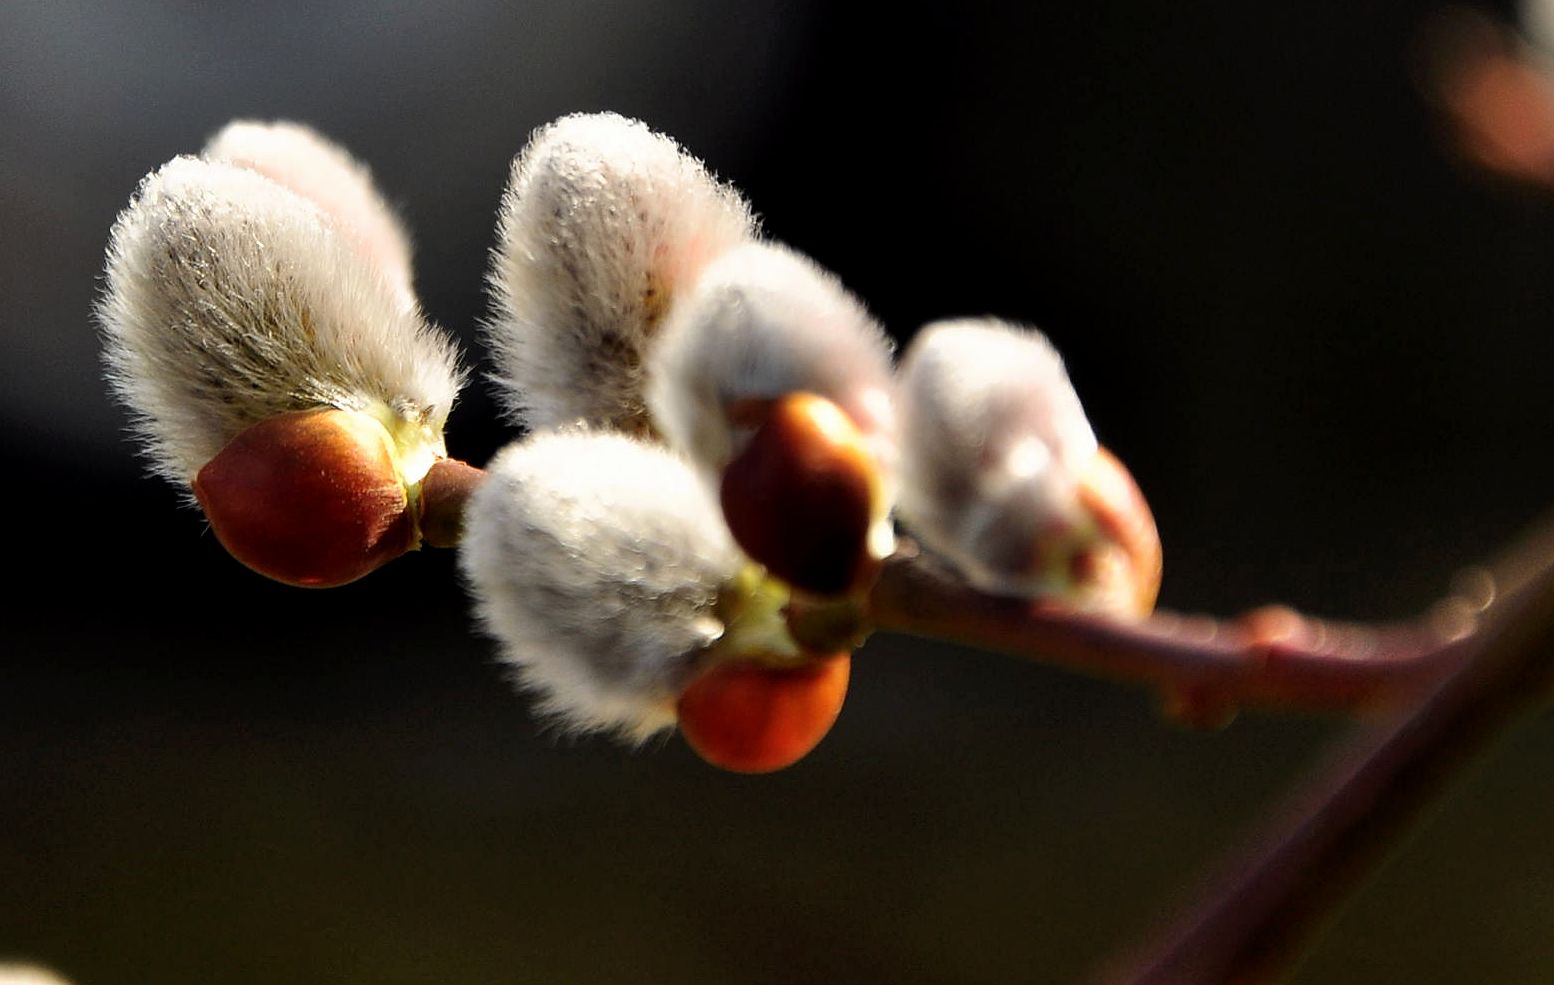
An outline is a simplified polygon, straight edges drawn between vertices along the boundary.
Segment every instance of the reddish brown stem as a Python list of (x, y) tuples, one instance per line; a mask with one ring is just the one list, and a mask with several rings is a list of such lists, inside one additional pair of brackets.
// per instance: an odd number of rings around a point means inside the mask
[(1390, 729), (1360, 736), (1300, 795), (1288, 802), (1267, 834), (1229, 862), (1219, 890), (1190, 912), (1146, 961), (1118, 980), (1140, 985), (1255, 983), (1275, 978), (1317, 921), (1379, 861), (1386, 845), (1445, 784), (1457, 768), (1520, 713), (1546, 695), (1554, 672), (1554, 567), (1545, 567), (1538, 576), (1498, 606), (1482, 631), (1455, 644), (1463, 665)]
[(1457, 659), (1451, 644), (1472, 631), (1476, 616), (1492, 595), (1492, 586), (1475, 587), (1476, 598), (1449, 597), (1418, 622), (1371, 626), (1317, 620), (1281, 607), (1263, 608), (1231, 621), (1163, 613), (1133, 624), (1072, 612), (1030, 601), (990, 596), (973, 589), (928, 556), (904, 554), (888, 561), (869, 599), (873, 620), (879, 629), (933, 637), (1028, 658), (1086, 673), (1156, 686), (1184, 712), (1249, 705), (1349, 709), (1395, 705), (1419, 696), (1451, 669)]
[[(979, 592), (904, 539), (902, 550), (886, 562), (866, 601), (868, 620), (879, 629), (936, 638), (1033, 659), (1085, 673), (1159, 687), (1174, 711), (1197, 721), (1213, 721), (1224, 712), (1246, 704), (1348, 710), (1396, 705), (1423, 693), (1454, 665), (1452, 643), (1473, 631), (1478, 614), (1492, 601), (1496, 587), (1486, 574), (1467, 581), (1463, 591), (1442, 601), (1426, 616), (1413, 622), (1373, 626), (1313, 619), (1282, 607), (1262, 608), (1231, 621), (1161, 612), (1142, 622), (1127, 622)], [(486, 473), (459, 460), (444, 458), (436, 462), (422, 483), (420, 520), (424, 544), (435, 547), (455, 547), (461, 536), (465, 503)]]
[[(1317, 920), (1375, 863), (1389, 839), (1440, 789), (1462, 761), (1547, 690), (1554, 670), (1554, 540), (1548, 532), (1524, 540), (1494, 576), (1477, 568), (1458, 580), (1457, 590), (1416, 621), (1372, 626), (1312, 619), (1282, 607), (1265, 608), (1230, 621), (1162, 613), (1134, 624), (1064, 611), (1051, 605), (984, 595), (904, 540), (902, 551), (885, 563), (862, 608), (877, 628), (930, 636), (1161, 688), (1182, 712), (1205, 720), (1244, 704), (1356, 709), (1381, 706), (1399, 710), (1393, 728), (1362, 734), (1311, 787), (1290, 802), (1264, 837), (1232, 861), (1221, 890), (1196, 907), (1149, 957), (1121, 979), (1141, 985), (1262, 982), (1277, 974)], [(443, 460), (428, 475), (422, 491), (422, 522), (429, 544), (452, 547), (461, 532), (463, 508), (484, 472), (455, 460)], [(836, 634), (834, 606), (805, 606), (795, 609), (797, 624)]]
[(421, 483), (419, 523), (423, 545), (445, 549), (456, 546), (462, 538), (464, 511), (468, 499), (485, 476), (484, 470), (453, 458), (441, 458), (434, 463)]

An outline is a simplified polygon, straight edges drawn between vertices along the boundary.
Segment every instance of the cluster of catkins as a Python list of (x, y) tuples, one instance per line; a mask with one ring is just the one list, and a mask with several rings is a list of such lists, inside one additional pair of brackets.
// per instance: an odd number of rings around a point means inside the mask
[[(507, 413), (528, 431), (479, 472), (447, 460), (441, 431), (463, 378), (453, 342), (418, 307), (406, 234), (358, 161), (309, 129), (288, 123), (233, 122), (195, 156), (178, 157), (147, 176), (113, 228), (98, 313), (112, 388), (130, 409), (154, 470), (190, 491), (228, 550), (259, 572), (297, 585), (346, 583), (421, 543), (459, 542), (461, 566), (481, 620), (544, 713), (569, 729), (610, 731), (635, 741), (676, 723), (705, 759), (736, 770), (765, 771), (795, 762), (829, 730), (847, 689), (851, 646), (795, 630), (794, 613), (849, 611), (866, 624), (868, 590), (896, 546), (895, 522), (980, 590), (1125, 615), (1149, 610), (1159, 578), (1158, 540), (1131, 478), (1097, 442), (1055, 351), (1039, 333), (987, 319), (940, 322), (924, 327), (897, 366), (885, 332), (836, 278), (793, 250), (763, 238), (748, 203), (669, 138), (615, 114), (570, 115), (536, 131), (511, 166), (489, 276), (493, 308), (484, 329)], [(432, 537), (433, 502), (461, 502), (462, 532)]]

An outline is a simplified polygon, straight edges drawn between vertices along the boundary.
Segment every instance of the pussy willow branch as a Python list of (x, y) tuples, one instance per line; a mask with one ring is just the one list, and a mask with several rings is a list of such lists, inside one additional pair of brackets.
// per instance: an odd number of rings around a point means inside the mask
[(1428, 697), (1385, 729), (1367, 730), (1350, 742), (1306, 788), (1286, 804), (1266, 833), (1226, 862), (1220, 889), (1191, 910), (1146, 959), (1127, 972), (1105, 980), (1145, 985), (1256, 983), (1275, 979), (1321, 918), (1382, 858), (1385, 848), (1471, 756), (1522, 713), (1545, 700), (1554, 681), (1554, 553), (1546, 533), (1525, 541), (1515, 557), (1497, 569), (1503, 592), (1479, 630), (1447, 647), (1462, 663)]
[(872, 618), (878, 629), (937, 638), (1006, 653), (1086, 673), (1158, 687), (1184, 711), (1246, 705), (1348, 709), (1396, 705), (1421, 695), (1455, 665), (1453, 642), (1472, 631), (1477, 614), (1491, 602), (1494, 588), (1487, 578), (1462, 578), (1460, 594), (1448, 597), (1417, 621), (1375, 626), (1312, 619), (1280, 606), (1261, 609), (1231, 621), (1161, 612), (1141, 622), (1121, 622), (1026, 601), (989, 596), (970, 587), (931, 558), (909, 548), (886, 563), (869, 599)]
[[(1341, 747), (1250, 844), (1224, 861), (1216, 891), (1207, 894), (1131, 968), (1112, 969), (1102, 980), (1133, 985), (1244, 985), (1276, 979), (1322, 918), (1378, 863), (1397, 834), (1439, 793), (1461, 765), (1523, 713), (1546, 700), (1554, 683), (1554, 536), (1548, 530), (1524, 540), (1491, 574), (1478, 570), (1463, 580), (1464, 592), (1443, 602), (1429, 619), (1381, 631), (1401, 646), (1386, 658), (1406, 679), (1417, 669), (1420, 682), (1449, 670), (1417, 704), (1395, 713), (1391, 726), (1365, 729)], [(1480, 15), (1458, 8), (1432, 26), (1425, 40), (1427, 92), (1440, 99), (1466, 157), (1488, 170), (1554, 191), (1554, 85), (1511, 36)], [(1405, 634), (1435, 625), (1442, 629), (1441, 644), (1410, 643)], [(1094, 641), (1088, 633), (1070, 643), (1070, 663), (1087, 662), (1083, 646)], [(1356, 681), (1363, 692), (1374, 680), (1365, 666)]]
[[(1390, 840), (1470, 754), (1548, 692), (1554, 676), (1554, 527), (1525, 539), (1492, 569), (1472, 569), (1458, 577), (1454, 591), (1416, 620), (1377, 626), (1318, 620), (1279, 606), (1261, 609), (1232, 620), (1161, 613), (1133, 624), (980, 593), (904, 539), (902, 550), (884, 564), (863, 608), (873, 628), (933, 637), (1159, 688), (1189, 715), (1252, 705), (1392, 710), (1394, 725), (1362, 732), (1308, 788), (1288, 803), (1265, 835), (1228, 864), (1224, 888), (1199, 905), (1137, 966), (1116, 979), (1138, 985), (1256, 983), (1275, 977), (1319, 917), (1373, 866)], [(434, 471), (423, 494), (423, 527), (457, 532), (462, 504), (481, 478), (479, 470), (457, 463)], [(814, 622), (827, 625), (837, 614), (822, 605)], [(856, 624), (841, 618), (839, 634), (851, 634)]]
[[(1473, 632), (1478, 614), (1494, 600), (1495, 586), (1487, 574), (1462, 579), (1458, 590), (1416, 621), (1376, 626), (1313, 619), (1282, 607), (1264, 608), (1230, 621), (1165, 613), (1129, 623), (981, 593), (904, 538), (900, 552), (886, 562), (865, 603), (866, 621), (881, 630), (936, 638), (1006, 653), (1084, 673), (1158, 687), (1184, 715), (1208, 715), (1246, 705), (1345, 710), (1397, 706), (1419, 697), (1455, 665), (1454, 642)], [(452, 546), (458, 539), (464, 502), (484, 475), (481, 470), (450, 458), (436, 464), (423, 485), (421, 527), (430, 546)], [(843, 635), (852, 635), (856, 624), (844, 621)]]

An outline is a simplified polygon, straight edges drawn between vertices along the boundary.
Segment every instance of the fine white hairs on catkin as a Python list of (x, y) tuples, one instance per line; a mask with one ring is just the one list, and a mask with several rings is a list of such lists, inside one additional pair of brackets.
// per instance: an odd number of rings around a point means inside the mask
[(1076, 514), (1078, 480), (1097, 454), (1098, 444), (1057, 352), (1041, 333), (991, 319), (941, 321), (924, 327), (909, 347), (898, 373), (897, 405), (901, 424), (901, 483), (898, 516), (925, 545), (954, 562), (975, 586), (1005, 594), (1029, 594), (1033, 587), (1030, 550), (1053, 522), (1072, 521)]
[(609, 113), (568, 116), (536, 131), (513, 163), (500, 211), (497, 240), (489, 279), (494, 309), (486, 328), (506, 409), (516, 421), (535, 430), (581, 423), (637, 433), (650, 431), (643, 398), (642, 367), (648, 344), (666, 310), (709, 261), (755, 234), (756, 222), (746, 202), (670, 139), (635, 121)]
[(369, 169), (341, 147), (305, 125), (286, 121), (267, 122), (239, 119), (228, 124), (208, 141), (202, 153), (207, 159), (235, 164), (255, 171), (283, 185), (314, 203), (334, 219), (346, 240), (377, 266), (407, 309), (415, 306), (410, 242), (402, 224), (375, 187)]
[(130, 409), (155, 471), (184, 485), (239, 432), (263, 419), (291, 411), (325, 406), (371, 413), (395, 436), (406, 478), (414, 482), (442, 449), (441, 430), (460, 382), (456, 351), (444, 334), (402, 303), (375, 267), (345, 242), (332, 221), (314, 204), (259, 173), (233, 165), (180, 156), (147, 177), (114, 225), (108, 248), (105, 292), (96, 307), (111, 387)]
[(729, 252), (706, 269), (694, 289), (674, 307), (652, 352), (648, 397), (655, 424), (670, 442), (711, 473), (719, 473), (750, 436), (730, 415), (743, 402), (776, 398), (799, 391), (821, 395), (841, 407), (866, 436), (888, 483), (895, 466), (895, 422), (890, 400), (892, 346), (881, 327), (835, 277), (804, 256), (774, 243), (750, 243)]
[(34, 964), (14, 963), (0, 961), (0, 985), (70, 985), (65, 979), (51, 970)]
[(724, 633), (715, 609), (721, 592), (735, 577), (744, 561), (719, 520), (718, 508), (687, 464), (669, 450), (617, 433), (541, 432), (498, 453), (468, 507), (459, 560), (484, 627), (499, 642), (521, 685), (537, 694), (540, 711), (575, 731), (610, 730), (635, 741), (675, 722), (674, 701), (696, 672), (698, 657)]

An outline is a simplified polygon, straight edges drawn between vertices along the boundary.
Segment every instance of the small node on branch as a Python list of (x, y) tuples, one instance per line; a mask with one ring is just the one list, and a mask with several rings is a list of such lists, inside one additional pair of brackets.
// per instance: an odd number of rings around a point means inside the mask
[(484, 470), (454, 458), (441, 458), (435, 461), (420, 484), (419, 509), (419, 525), (423, 544), (435, 548), (456, 548), (464, 536), (465, 512), (469, 499), (486, 476)]
[(1226, 700), (1211, 689), (1190, 685), (1176, 686), (1164, 686), (1161, 691), (1160, 714), (1165, 718), (1185, 728), (1200, 731), (1215, 731), (1228, 727), (1239, 715), (1239, 707), (1234, 703)]
[(863, 645), (874, 629), (868, 619), (865, 599), (854, 596), (823, 598), (794, 593), (783, 609), (782, 615), (789, 634), (795, 643), (804, 650), (821, 653), (843, 650), (852, 651)]

